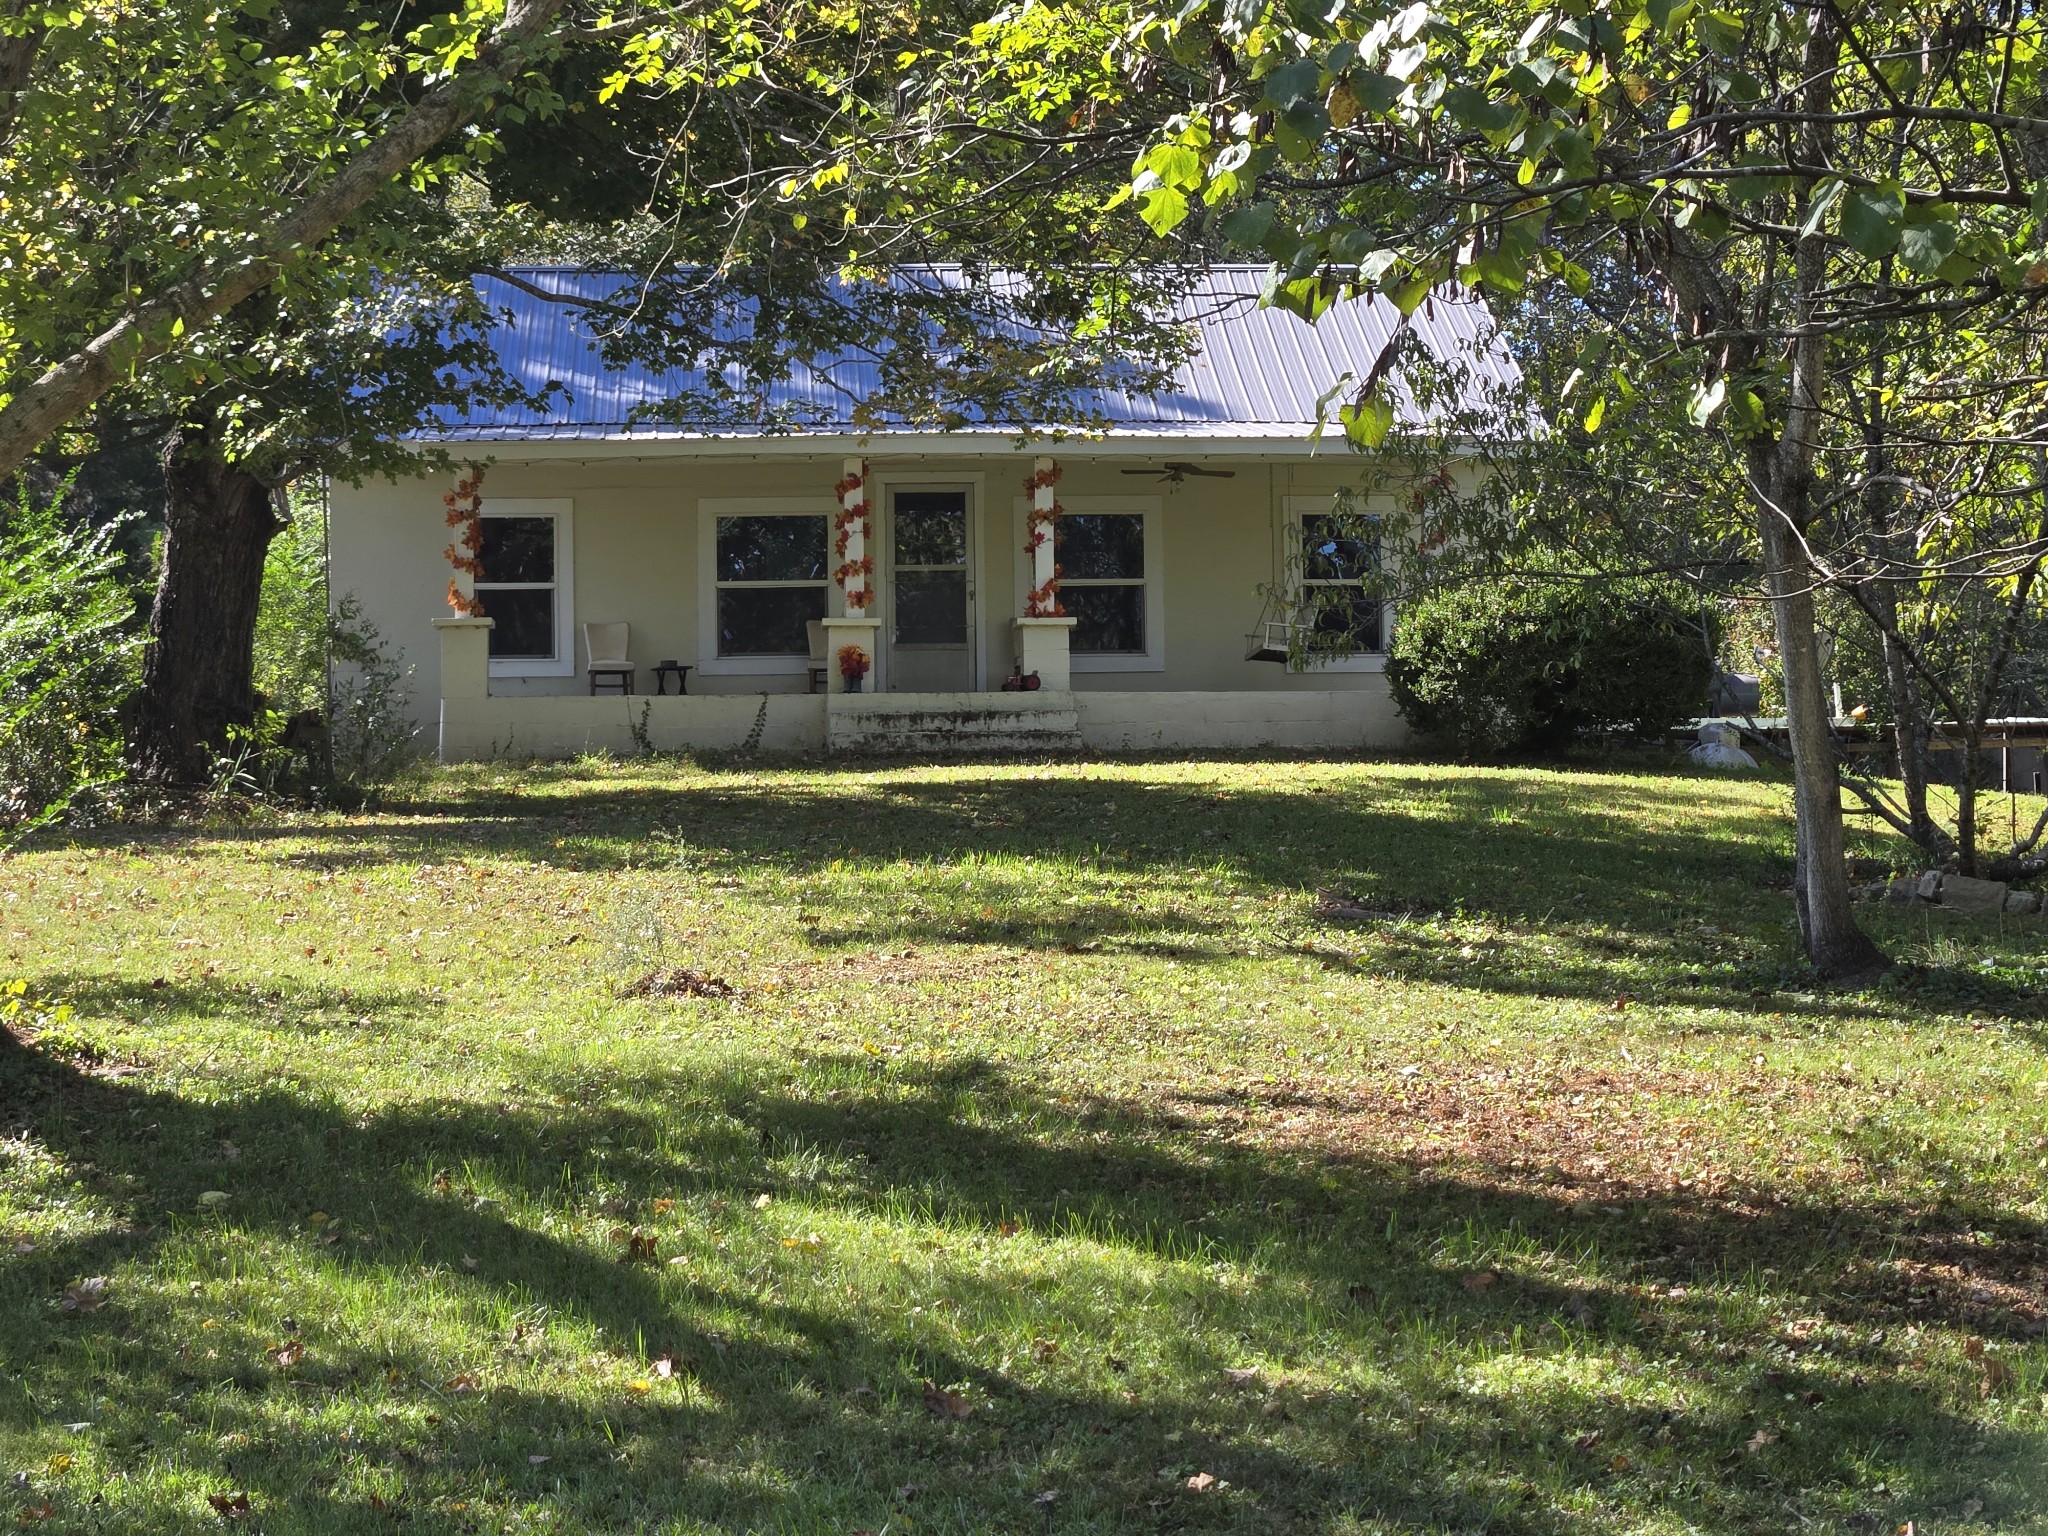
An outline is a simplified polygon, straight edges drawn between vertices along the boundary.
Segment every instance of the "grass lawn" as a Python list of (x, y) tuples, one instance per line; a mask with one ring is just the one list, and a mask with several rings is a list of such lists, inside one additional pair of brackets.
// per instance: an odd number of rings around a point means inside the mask
[[(45, 1532), (1609, 1532), (2047, 1532), (2048, 926), (1873, 906), (1868, 923), (1909, 966), (1868, 996), (1818, 991), (1795, 963), (1786, 798), (1770, 784), (1669, 775), (1236, 760), (947, 767), (601, 763), (429, 773), (369, 814), (259, 818), (41, 846), (0, 864), (0, 986), (19, 976), (37, 1049), (0, 1070), (0, 1494), (0, 1520)], [(1378, 915), (1319, 918), (1319, 890)]]

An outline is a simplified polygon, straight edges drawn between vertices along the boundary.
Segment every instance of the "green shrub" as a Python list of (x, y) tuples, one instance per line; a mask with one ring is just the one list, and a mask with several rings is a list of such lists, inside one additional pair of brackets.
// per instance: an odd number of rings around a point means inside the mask
[(1509, 578), (1488, 586), (1469, 586), (1430, 595), (1401, 608), (1386, 670), (1396, 705), (1412, 728), (1474, 754), (1559, 750), (1584, 732), (1612, 730), (1652, 736), (1700, 713), (1705, 705), (1718, 638), (1718, 618), (1675, 583), (1640, 580), (1594, 583), (1556, 579)]
[(325, 561), (326, 515), (317, 487), (309, 491), (294, 486), (292, 521), (273, 540), (266, 554), (253, 655), (253, 684), (271, 709), (287, 715), (310, 709), (324, 709), (327, 701), (328, 601)]
[(279, 738), (292, 716), (319, 711), (329, 733), (314, 762), (304, 765), (305, 787), (313, 793), (361, 791), (393, 775), (417, 756), (417, 729), (406, 712), (409, 669), (388, 647), (350, 592), (331, 598), (326, 569), (327, 522), (324, 501), (316, 486), (295, 489), (292, 520), (267, 551), (254, 652), (254, 683), (266, 706), (247, 768), (252, 787), (268, 792), (299, 783), (302, 766)]
[(67, 522), (58, 509), (59, 497), (38, 506), (24, 490), (12, 506), (0, 510), (0, 849), (37, 826), (83, 811), (123, 779), (122, 738), (116, 711), (137, 682), (140, 641), (135, 595), (122, 576), (123, 561), (111, 527), (97, 530)]

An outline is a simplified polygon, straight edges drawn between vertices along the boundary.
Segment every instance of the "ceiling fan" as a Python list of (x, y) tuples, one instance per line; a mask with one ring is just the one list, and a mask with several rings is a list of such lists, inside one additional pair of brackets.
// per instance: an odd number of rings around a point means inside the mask
[(1124, 475), (1147, 475), (1176, 486), (1181, 484), (1187, 476), (1222, 478), (1233, 478), (1235, 473), (1231, 470), (1206, 468), (1186, 462), (1167, 461), (1156, 470), (1148, 468), (1121, 470)]

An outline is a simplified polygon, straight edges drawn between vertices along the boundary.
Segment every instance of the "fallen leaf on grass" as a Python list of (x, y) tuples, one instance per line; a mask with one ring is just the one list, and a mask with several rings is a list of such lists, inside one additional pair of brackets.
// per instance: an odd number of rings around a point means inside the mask
[(655, 1235), (637, 1231), (632, 1231), (619, 1234), (626, 1244), (620, 1257), (622, 1262), (656, 1262), (659, 1237)]
[(1984, 1502), (1981, 1498), (1973, 1496), (1964, 1502), (1960, 1510), (1961, 1517), (1965, 1519), (1972, 1519), (1981, 1512), (1984, 1506)]
[(98, 1311), (107, 1298), (110, 1282), (106, 1277), (91, 1277), (68, 1287), (63, 1294), (61, 1309), (68, 1314), (90, 1314)]
[(676, 1209), (676, 1201), (672, 1198), (662, 1197), (653, 1201), (653, 1211), (657, 1214), (670, 1214)]
[(1057, 1490), (1048, 1489), (1040, 1492), (1033, 1497), (1032, 1502), (1034, 1506), (1043, 1508), (1048, 1507), (1055, 1503), (1059, 1495)]
[(1260, 1374), (1258, 1368), (1224, 1368), (1223, 1375), (1228, 1383), (1238, 1388), (1258, 1383)]
[(1566, 1316), (1582, 1327), (1591, 1326), (1594, 1320), (1594, 1315), (1587, 1292), (1574, 1290), (1567, 1298), (1563, 1309)]
[(942, 1389), (927, 1380), (923, 1385), (923, 1401), (928, 1410), (942, 1418), (955, 1421), (965, 1421), (975, 1413), (975, 1406), (967, 1394), (951, 1389)]
[(899, 1500), (907, 1501), (913, 1499), (925, 1491), (925, 1485), (913, 1482), (902, 1485), (897, 1488), (896, 1493)]
[(537, 1466), (546, 1464), (552, 1460), (551, 1454), (532, 1454), (527, 1457), (529, 1465)]
[(1011, 1220), (1005, 1220), (998, 1223), (997, 1232), (1000, 1237), (1009, 1238), (1017, 1236), (1021, 1230), (1020, 1224)]
[(17, 1514), (17, 1523), (25, 1527), (52, 1518), (56, 1512), (53, 1503), (46, 1497), (25, 1505)]
[(1753, 1454), (1759, 1452), (1779, 1438), (1774, 1430), (1760, 1428), (1745, 1443), (1746, 1452)]
[(1628, 1471), (1633, 1465), (1631, 1460), (1626, 1454), (1618, 1453), (1608, 1462), (1609, 1470), (1618, 1473)]
[(208, 1504), (224, 1519), (235, 1520), (247, 1518), (252, 1512), (251, 1498), (245, 1490), (232, 1495), (220, 1494), (208, 1496)]
[(1985, 1340), (1973, 1336), (1964, 1342), (1964, 1355), (1980, 1368), (1979, 1395), (1986, 1398), (1993, 1396), (2011, 1384), (2014, 1378), (2012, 1368), (2007, 1362), (1987, 1353)]
[(1192, 1491), (1201, 1492), (1206, 1492), (1215, 1487), (1218, 1481), (1214, 1475), (1206, 1472), (1199, 1472), (1187, 1478), (1185, 1486)]
[(670, 1379), (689, 1374), (694, 1368), (694, 1361), (671, 1351), (666, 1351), (654, 1357), (649, 1366), (654, 1376), (660, 1379)]
[(299, 1364), (304, 1354), (304, 1346), (300, 1340), (292, 1339), (273, 1346), (267, 1352), (267, 1356), (274, 1365), (284, 1369)]
[(1034, 1359), (1041, 1362), (1050, 1361), (1060, 1353), (1061, 1346), (1056, 1340), (1042, 1337), (1033, 1340), (1030, 1351)]
[(482, 1380), (475, 1372), (462, 1372), (445, 1383), (445, 1389), (452, 1394), (476, 1393), (482, 1390)]
[(1494, 1271), (1480, 1271), (1463, 1276), (1461, 1282), (1465, 1289), (1474, 1294), (1482, 1294), (1495, 1284), (1499, 1277)]
[(15, 1240), (11, 1247), (12, 1253), (17, 1256), (25, 1257), (35, 1253), (37, 1245), (33, 1241), (26, 1239)]

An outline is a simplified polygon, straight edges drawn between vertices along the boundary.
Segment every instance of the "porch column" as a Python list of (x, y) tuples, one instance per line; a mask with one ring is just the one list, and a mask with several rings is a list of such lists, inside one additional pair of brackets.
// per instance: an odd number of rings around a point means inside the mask
[(1052, 457), (1035, 458), (1032, 473), (1024, 483), (1032, 501), (1027, 516), (1027, 539), (1024, 547), (1030, 563), (1024, 614), (1015, 621), (1017, 669), (1021, 675), (1037, 674), (1042, 689), (1064, 691), (1071, 687), (1070, 634), (1076, 621), (1066, 615), (1059, 598), (1060, 567), (1055, 562), (1055, 528), (1062, 511), (1055, 489), (1062, 471)]
[(440, 635), (440, 698), (471, 700), (489, 698), (488, 638), (495, 621), (490, 617), (436, 617), (430, 622)]
[(835, 550), (839, 563), (833, 574), (842, 596), (843, 617), (828, 617), (824, 622), (827, 639), (827, 692), (838, 693), (851, 691), (839, 657), (846, 645), (857, 646), (867, 659), (869, 671), (860, 686), (872, 688), (879, 618), (874, 615), (873, 559), (868, 548), (872, 534), (867, 465), (861, 458), (845, 458), (837, 487), (840, 509), (835, 518)]

